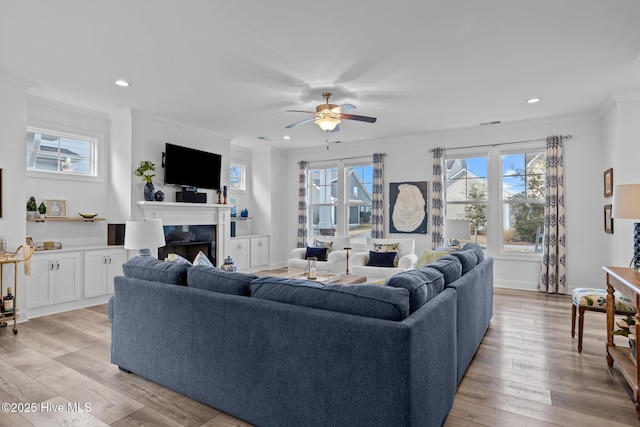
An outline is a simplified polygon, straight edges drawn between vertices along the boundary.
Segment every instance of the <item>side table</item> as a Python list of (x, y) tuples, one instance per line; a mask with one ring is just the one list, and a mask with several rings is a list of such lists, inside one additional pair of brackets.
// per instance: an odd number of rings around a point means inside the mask
[[(629, 385), (633, 393), (633, 398), (635, 402), (635, 409), (640, 420), (640, 366), (636, 366), (631, 359), (632, 358), (631, 349), (616, 346), (613, 341), (613, 332), (615, 325), (615, 318), (614, 291), (617, 290), (622, 292), (626, 296), (634, 301), (636, 307), (640, 307), (640, 272), (635, 271), (630, 268), (618, 267), (602, 267), (606, 273), (607, 289), (606, 314), (607, 318), (607, 340), (606, 349), (607, 353), (606, 358), (608, 364), (611, 368), (615, 361), (618, 368)], [(638, 326), (640, 323), (640, 313), (636, 313), (636, 325), (629, 328), (633, 328), (632, 332), (637, 336)]]

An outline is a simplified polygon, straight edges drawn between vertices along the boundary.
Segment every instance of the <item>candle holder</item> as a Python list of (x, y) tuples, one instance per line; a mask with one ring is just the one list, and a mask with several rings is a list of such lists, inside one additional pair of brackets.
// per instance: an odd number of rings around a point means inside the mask
[(305, 269), (305, 275), (307, 279), (311, 280), (315, 280), (317, 277), (317, 272), (316, 267), (317, 257), (311, 257), (307, 258), (307, 263)]
[(349, 247), (344, 247), (344, 249), (346, 252), (346, 273), (344, 273), (348, 275), (350, 274), (349, 269), (349, 251), (353, 248)]
[(222, 203), (221, 196), (221, 191), (218, 190), (217, 193), (217, 204), (221, 204)]

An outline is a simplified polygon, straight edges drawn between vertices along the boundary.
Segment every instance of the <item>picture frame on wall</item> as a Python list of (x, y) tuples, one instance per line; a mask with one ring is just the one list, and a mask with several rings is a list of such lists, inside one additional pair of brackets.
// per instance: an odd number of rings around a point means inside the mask
[(66, 217), (67, 215), (66, 200), (47, 199), (45, 200), (46, 212), (46, 217)]
[(604, 172), (604, 197), (611, 197), (613, 194), (613, 168), (610, 168), (605, 171)]
[(613, 218), (611, 214), (612, 210), (612, 206), (613, 205), (609, 204), (604, 206), (604, 229), (605, 233), (612, 234), (613, 234)]

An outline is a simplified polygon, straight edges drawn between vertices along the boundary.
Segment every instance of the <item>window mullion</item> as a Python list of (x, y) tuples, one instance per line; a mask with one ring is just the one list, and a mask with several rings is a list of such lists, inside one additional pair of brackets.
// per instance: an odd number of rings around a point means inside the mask
[(487, 227), (489, 231), (487, 238), (487, 251), (496, 253), (502, 250), (501, 224), (503, 220), (502, 213), (502, 180), (500, 156), (500, 152), (495, 147), (488, 150), (487, 199)]

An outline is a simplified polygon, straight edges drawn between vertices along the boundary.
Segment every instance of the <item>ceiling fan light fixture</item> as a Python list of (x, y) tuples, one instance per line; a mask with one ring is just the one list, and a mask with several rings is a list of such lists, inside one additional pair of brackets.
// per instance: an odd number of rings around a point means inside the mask
[(315, 119), (315, 123), (323, 130), (329, 132), (335, 129), (335, 128), (341, 121), (340, 119), (329, 116), (324, 116), (326, 117), (319, 117)]

